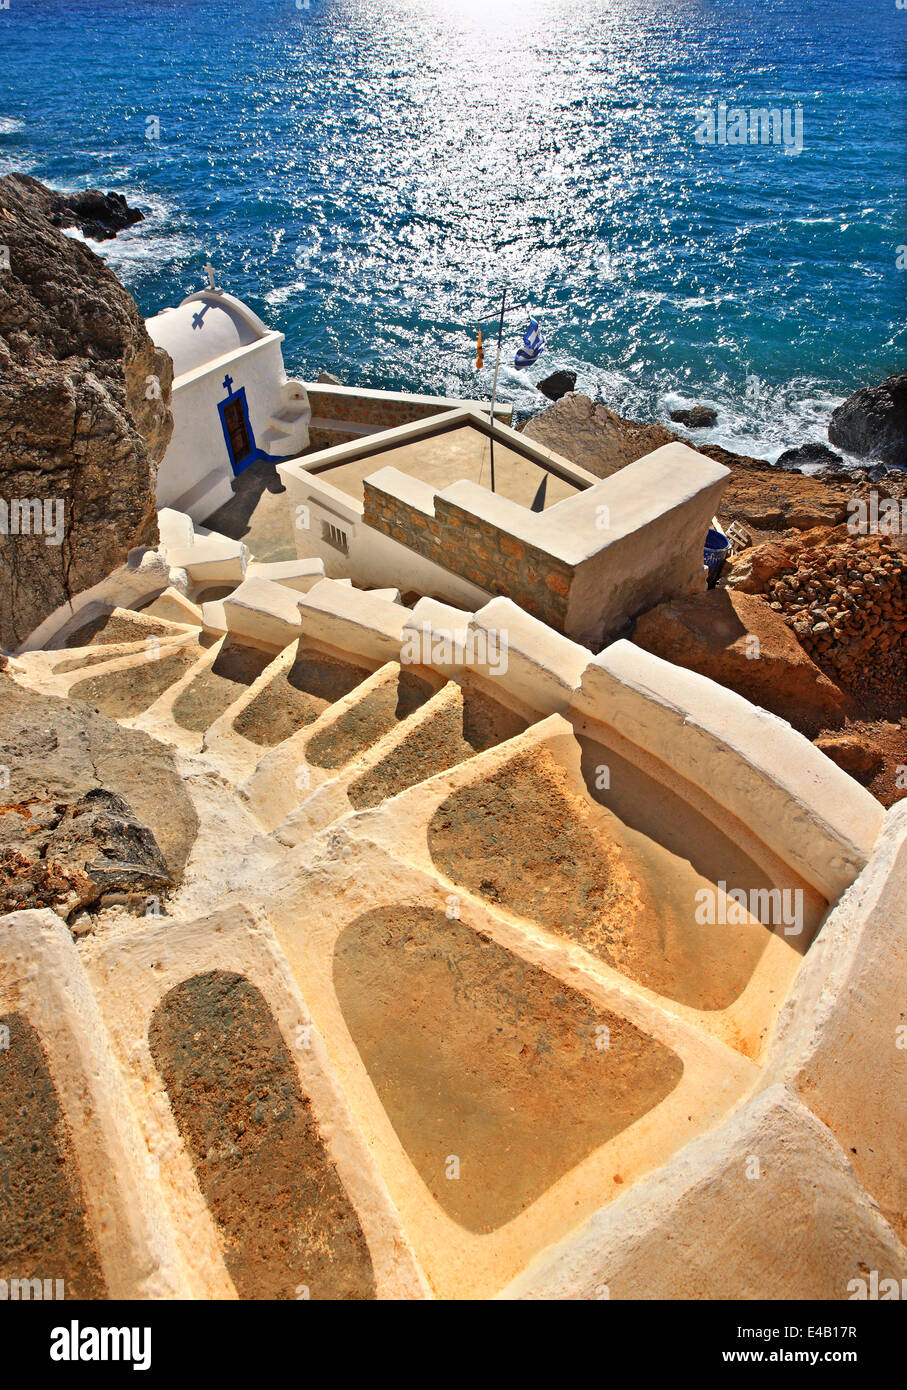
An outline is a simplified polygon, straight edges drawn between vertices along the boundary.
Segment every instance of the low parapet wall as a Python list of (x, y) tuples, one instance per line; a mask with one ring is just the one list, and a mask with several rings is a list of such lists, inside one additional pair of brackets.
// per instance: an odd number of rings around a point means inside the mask
[[(364, 435), (394, 428), (436, 415), (441, 411), (471, 406), (478, 410), (490, 411), (490, 406), (481, 402), (319, 383), (304, 383), (313, 415), (309, 431), (310, 446), (315, 449), (322, 449), (358, 439)], [(495, 410), (495, 418), (508, 425), (512, 417), (512, 407), (500, 404)]]
[(835, 901), (864, 867), (882, 826), (885, 811), (876, 800), (785, 721), (704, 677), (677, 667), (624, 640), (612, 645), (588, 663), (571, 706), (573, 716), (605, 724), (662, 762), (752, 831), (829, 902)]
[(515, 537), (509, 529), (494, 521), (481, 518), (443, 494), (435, 494), (425, 487), (426, 497), (422, 505), (403, 495), (409, 480), (393, 468), (384, 468), (364, 484), (365, 502), (364, 523), (422, 556), (449, 569), (484, 591), (516, 598), (520, 606), (557, 630), (563, 630), (567, 621), (568, 598), (574, 573), (571, 567), (539, 546)]

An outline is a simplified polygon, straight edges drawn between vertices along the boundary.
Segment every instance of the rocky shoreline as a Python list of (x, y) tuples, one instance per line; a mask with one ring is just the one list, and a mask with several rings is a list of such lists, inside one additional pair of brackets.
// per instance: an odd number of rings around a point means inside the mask
[(90, 189), (69, 193), (62, 193), (50, 189), (31, 176), (24, 174), (9, 174), (0, 181), (7, 206), (15, 206), (24, 212), (45, 218), (58, 229), (78, 229), (87, 238), (98, 241), (111, 240), (121, 231), (144, 220), (144, 214), (140, 210), (130, 207), (122, 195), (112, 192), (105, 193), (98, 189)]

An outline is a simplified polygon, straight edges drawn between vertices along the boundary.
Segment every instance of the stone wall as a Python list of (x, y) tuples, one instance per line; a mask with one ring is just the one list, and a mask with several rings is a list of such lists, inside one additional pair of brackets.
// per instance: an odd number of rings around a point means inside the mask
[(559, 631), (565, 630), (567, 602), (575, 572), (572, 566), (515, 537), (490, 522), (482, 520), (442, 496), (435, 496), (433, 515), (376, 487), (371, 481), (364, 482), (365, 524), (469, 581), (490, 594), (512, 598), (520, 607)]
[[(309, 435), (311, 449), (322, 449), (356, 440), (366, 433), (396, 428), (435, 415), (447, 408), (461, 407), (469, 402), (391, 392), (369, 391), (343, 387), (307, 384), (306, 389), (312, 413)], [(509, 423), (511, 409), (499, 407), (495, 413), (497, 419)]]
[(735, 564), (728, 586), (761, 595), (784, 620), (812, 661), (839, 687), (875, 705), (891, 718), (898, 719), (904, 708), (907, 685), (907, 557), (900, 537), (882, 534), (854, 535), (844, 525), (814, 536), (811, 545), (797, 536), (746, 551)]

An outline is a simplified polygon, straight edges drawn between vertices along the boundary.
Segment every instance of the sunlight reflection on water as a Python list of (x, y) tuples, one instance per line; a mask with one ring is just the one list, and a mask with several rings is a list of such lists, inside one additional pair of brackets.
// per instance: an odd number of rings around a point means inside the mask
[[(730, 0), (413, 0), (313, 0), (306, 10), (287, 0), (234, 0), (228, 25), (216, 0), (124, 0), (116, 7), (85, 0), (77, 17), (66, 0), (18, 0), (6, 26), (25, 26), (21, 43), (10, 48), (0, 156), (59, 184), (114, 186), (153, 208), (150, 220), (102, 250), (150, 313), (198, 284), (209, 253), (226, 283), (285, 332), (288, 367), (307, 374), (325, 367), (365, 384), (471, 395), (489, 393), (493, 353), (474, 371), (476, 329), (493, 314), (504, 281), (542, 316), (550, 351), (524, 376), (509, 365), (523, 324), (511, 319), (502, 391), (522, 409), (538, 404), (533, 381), (558, 366), (573, 368), (582, 388), (626, 413), (666, 418), (669, 405), (696, 399), (718, 405), (722, 423), (702, 438), (766, 454), (824, 433), (823, 413), (862, 377), (878, 377), (903, 362), (905, 274), (895, 271), (895, 246), (907, 240), (900, 200), (902, 150), (907, 139), (896, 48), (883, 42), (891, 15), (868, 27), (859, 0), (804, 7), (799, 0), (766, 0), (756, 11)], [(697, 108), (720, 98), (732, 103), (804, 102), (806, 141), (798, 158), (776, 148), (704, 148), (693, 140)], [(40, 80), (25, 56), (53, 22), (54, 46)], [(160, 115), (162, 135), (156, 146), (142, 136), (148, 113)]]

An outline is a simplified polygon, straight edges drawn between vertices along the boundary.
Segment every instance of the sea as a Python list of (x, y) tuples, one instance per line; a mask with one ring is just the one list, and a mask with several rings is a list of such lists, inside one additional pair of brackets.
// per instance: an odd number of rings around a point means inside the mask
[[(116, 190), (145, 212), (147, 220), (97, 249), (149, 315), (203, 286), (209, 259), (219, 282), (285, 334), (286, 368), (307, 379), (327, 369), (351, 384), (487, 399), (491, 392), (502, 296), (507, 290), (499, 394), (523, 418), (546, 404), (535, 383), (558, 367), (576, 372), (578, 389), (631, 417), (668, 421), (670, 410), (697, 402), (717, 408), (718, 424), (695, 438), (773, 460), (787, 447), (825, 439), (829, 412), (850, 392), (907, 366), (907, 0), (341, 0), (9, 0), (0, 6), (0, 172), (25, 171), (58, 188)], [(548, 344), (536, 363), (520, 372), (513, 362), (531, 316)], [(476, 368), (478, 331), (484, 338), (484, 366)]]

